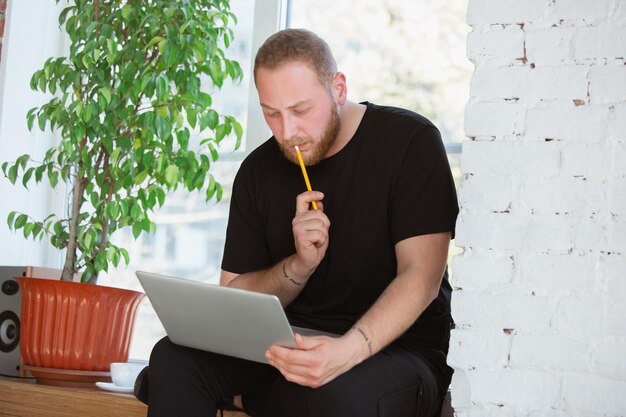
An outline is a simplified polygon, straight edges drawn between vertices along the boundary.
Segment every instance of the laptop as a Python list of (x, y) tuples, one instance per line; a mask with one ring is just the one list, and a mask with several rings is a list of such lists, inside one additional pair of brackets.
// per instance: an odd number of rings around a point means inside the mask
[(158, 317), (172, 342), (180, 345), (258, 362), (267, 363), (264, 353), (272, 345), (295, 347), (294, 332), (307, 336), (313, 335), (338, 336), (330, 333), (290, 326), (279, 300), (276, 296), (227, 287), (137, 270), (136, 274)]

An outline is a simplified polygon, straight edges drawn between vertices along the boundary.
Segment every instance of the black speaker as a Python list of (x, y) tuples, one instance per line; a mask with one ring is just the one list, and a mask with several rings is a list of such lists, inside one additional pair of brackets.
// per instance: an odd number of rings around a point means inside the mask
[(14, 376), (20, 376), (20, 350), (19, 343), (20, 339), (21, 295), (19, 286), (15, 278), (25, 276), (43, 278), (58, 279), (61, 271), (57, 269), (17, 266), (0, 266), (0, 374)]
[(18, 283), (14, 278), (21, 276), (25, 271), (25, 267), (14, 267), (0, 266), (0, 374), (15, 376), (19, 376), (20, 355), (19, 344), (20, 323), (21, 309), (21, 296)]

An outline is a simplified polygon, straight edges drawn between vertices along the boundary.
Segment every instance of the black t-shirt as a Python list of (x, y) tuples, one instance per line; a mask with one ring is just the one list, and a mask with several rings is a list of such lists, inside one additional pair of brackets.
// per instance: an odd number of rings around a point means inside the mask
[[(329, 245), (324, 258), (300, 294), (285, 309), (291, 324), (343, 334), (368, 310), (396, 275), (395, 244), (409, 237), (454, 230), (458, 207), (452, 175), (439, 132), (426, 118), (410, 111), (367, 103), (367, 109), (355, 134), (345, 147), (336, 154), (307, 169), (313, 190), (324, 192), (324, 211), (330, 220)], [(251, 153), (243, 162), (234, 182), (222, 269), (239, 274), (269, 268), (295, 252), (292, 225), (297, 195), (306, 190), (300, 168), (283, 157), (275, 140), (271, 138)], [(421, 346), (447, 351), (450, 324), (450, 287), (445, 276), (438, 296), (411, 327), (395, 342), (411, 349)]]

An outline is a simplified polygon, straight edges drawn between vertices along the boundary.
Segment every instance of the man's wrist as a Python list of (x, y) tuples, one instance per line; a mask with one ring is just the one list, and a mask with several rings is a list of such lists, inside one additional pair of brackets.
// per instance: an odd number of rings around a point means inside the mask
[(305, 266), (301, 263), (296, 255), (292, 255), (292, 256), (285, 258), (281, 266), (282, 270), (283, 277), (286, 275), (292, 279), (300, 283), (305, 284), (315, 269), (311, 270)]
[(347, 334), (352, 341), (352, 342), (356, 349), (358, 360), (358, 362), (362, 362), (370, 357), (374, 354), (374, 349), (372, 341), (370, 336), (367, 331), (365, 327), (358, 325), (353, 326)]
[(369, 357), (373, 355), (373, 350), (372, 343), (370, 338), (363, 328), (357, 325), (354, 328), (363, 338), (368, 350)]
[(292, 284), (298, 286), (303, 286), (305, 282), (298, 281), (293, 278), (287, 271), (287, 264), (288, 258), (287, 258), (283, 260), (282, 265), (282, 273), (284, 278)]

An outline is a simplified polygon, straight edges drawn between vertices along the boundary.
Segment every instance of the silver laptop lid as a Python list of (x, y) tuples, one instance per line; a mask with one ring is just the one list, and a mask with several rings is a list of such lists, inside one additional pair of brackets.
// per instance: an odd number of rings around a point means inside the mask
[(294, 347), (293, 334), (279, 300), (276, 296), (225, 287), (137, 270), (136, 274), (169, 337), (175, 344), (260, 362), (267, 363), (264, 353), (270, 346), (276, 344), (289, 347)]

